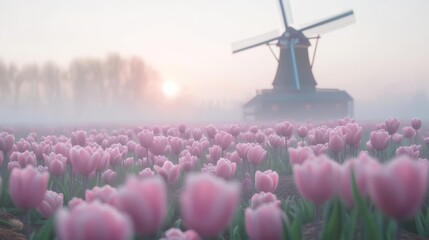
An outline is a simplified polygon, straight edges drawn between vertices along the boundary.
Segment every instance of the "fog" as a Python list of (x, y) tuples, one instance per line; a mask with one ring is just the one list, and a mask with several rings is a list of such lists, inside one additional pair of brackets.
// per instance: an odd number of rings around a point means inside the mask
[[(243, 118), (242, 106), (252, 97), (239, 101), (229, 99), (220, 92), (218, 100), (204, 100), (187, 93), (185, 89), (179, 89), (171, 95), (163, 86), (166, 80), (161, 77), (157, 69), (141, 57), (134, 56), (126, 57), (114, 52), (103, 57), (97, 58), (85, 57), (74, 59), (66, 66), (61, 66), (53, 62), (37, 63), (19, 65), (11, 62), (0, 61), (0, 92), (1, 102), (0, 125), (51, 125), (104, 124), (179, 123), (183, 122), (194, 123), (248, 121)], [(391, 116), (404, 120), (408, 120), (414, 117), (429, 119), (429, 98), (427, 92), (420, 90), (406, 95), (402, 94), (394, 94), (388, 91), (368, 100), (358, 100), (354, 102), (354, 118), (361, 120), (384, 120)]]

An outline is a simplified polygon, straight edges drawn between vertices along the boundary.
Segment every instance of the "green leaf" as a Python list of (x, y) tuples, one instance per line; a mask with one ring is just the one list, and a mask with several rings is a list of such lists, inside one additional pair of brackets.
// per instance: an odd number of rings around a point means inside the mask
[(368, 239), (372, 240), (376, 240), (381, 239), (378, 234), (377, 231), (376, 226), (373, 219), (371, 217), (368, 209), (364, 201), (361, 197), (359, 193), (355, 178), (354, 171), (352, 170), (351, 179), (352, 177), (352, 191), (354, 202), (356, 205), (365, 225), (367, 229), (368, 237)]
[(37, 240), (43, 240), (54, 239), (54, 223), (53, 218), (52, 218), (47, 221), (46, 222), (40, 230), (35, 234), (34, 239)]
[(233, 238), (231, 239), (236, 240), (241, 240), (241, 238), (239, 226), (235, 226), (233, 230)]
[(328, 215), (327, 220), (326, 222), (325, 220), (325, 225), (323, 230), (322, 237), (323, 240), (338, 239), (340, 239), (342, 230), (342, 219), (341, 204), (338, 199), (335, 199), (333, 203), (331, 214)]
[(422, 212), (420, 212), (416, 215), (415, 219), (416, 227), (418, 235), (423, 236), (424, 236), (425, 232), (425, 227), (423, 226), (423, 222), (422, 220), (423, 216)]

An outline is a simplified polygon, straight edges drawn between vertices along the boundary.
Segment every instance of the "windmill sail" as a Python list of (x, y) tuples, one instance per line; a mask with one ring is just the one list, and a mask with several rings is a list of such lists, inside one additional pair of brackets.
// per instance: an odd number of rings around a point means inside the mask
[(302, 27), (298, 30), (301, 31), (307, 36), (315, 35), (329, 32), (349, 25), (355, 22), (355, 18), (353, 10), (349, 10), (349, 11), (344, 12), (328, 18), (321, 20), (308, 24), (303, 27)]
[(279, 39), (280, 35), (279, 30), (275, 30), (258, 36), (247, 39), (232, 43), (231, 45), (232, 49), (232, 52), (235, 53), (246, 50), (251, 48), (270, 43), (271, 42)]
[(291, 8), (289, 0), (279, 0), (279, 4), (282, 17), (283, 23), (284, 21), (285, 28), (289, 28), (287, 27), (294, 22), (293, 21), (292, 15)]

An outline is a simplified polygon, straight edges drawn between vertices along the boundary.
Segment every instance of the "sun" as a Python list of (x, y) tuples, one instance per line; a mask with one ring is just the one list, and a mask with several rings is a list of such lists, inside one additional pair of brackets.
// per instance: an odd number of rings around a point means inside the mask
[(178, 84), (172, 81), (165, 81), (162, 86), (162, 90), (164, 95), (169, 98), (173, 98), (177, 96), (179, 92), (179, 88)]

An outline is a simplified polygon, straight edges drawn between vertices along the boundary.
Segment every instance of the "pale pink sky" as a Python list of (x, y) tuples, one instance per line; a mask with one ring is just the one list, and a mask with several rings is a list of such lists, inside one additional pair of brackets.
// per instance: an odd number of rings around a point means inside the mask
[[(82, 0), (68, 1), (47, 0), (33, 1), (16, 0), (12, 1), (0, 0), (0, 58), (7, 62), (29, 63), (53, 60), (65, 66), (72, 58), (84, 56), (103, 57), (108, 53), (117, 52), (125, 56), (138, 55), (159, 71), (165, 80), (175, 81), (182, 86), (182, 91), (200, 100), (215, 99), (230, 99), (244, 102), (254, 96), (256, 89), (271, 87), (277, 64), (267, 47), (260, 47), (235, 55), (231, 55), (230, 46), (232, 42), (281, 28), (280, 12), (276, 0), (178, 0), (128, 0), (124, 1), (102, 0), (86, 1)], [(320, 41), (314, 68), (314, 73), (320, 87), (345, 89), (357, 100), (374, 99), (387, 93), (408, 96), (419, 90), (429, 93), (429, 48), (427, 44), (429, 33), (427, 12), (429, 1), (425, 0), (406, 1), (402, 0), (290, 0), (294, 21), (298, 25), (333, 15), (349, 8), (354, 8), (357, 23), (324, 35)]]

